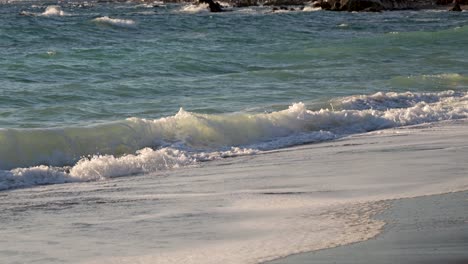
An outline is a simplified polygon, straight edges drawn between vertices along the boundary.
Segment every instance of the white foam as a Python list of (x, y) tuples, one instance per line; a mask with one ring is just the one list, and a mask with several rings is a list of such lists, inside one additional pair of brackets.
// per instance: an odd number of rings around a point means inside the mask
[(26, 187), (38, 185), (48, 184), (55, 183), (55, 184), (62, 183), (67, 183), (76, 181), (78, 180), (71, 177), (62, 171), (58, 170), (58, 169), (42, 165), (28, 168), (19, 168), (9, 171), (0, 171), (0, 190), (22, 187)]
[(323, 10), (321, 9), (323, 8), (319, 7), (305, 6), (302, 11), (307, 12), (313, 12)]
[(467, 93), (451, 91), (443, 91), (445, 92), (433, 93), (417, 93), (407, 92), (403, 93), (387, 92), (388, 93), (380, 92), (370, 95), (365, 95), (351, 96), (333, 100), (336, 106), (340, 106), (344, 109), (349, 110), (356, 110), (375, 109), (384, 111), (388, 109), (399, 108), (408, 108), (414, 106), (419, 103), (434, 103), (438, 102), (443, 103), (449, 103), (451, 99), (459, 100), (462, 102), (466, 100)]
[(97, 23), (110, 25), (114, 26), (129, 27), (133, 27), (136, 25), (135, 21), (134, 21), (130, 19), (125, 19), (111, 18), (107, 16), (102, 16), (104, 17), (99, 17), (92, 20), (93, 21)]
[(61, 8), (60, 6), (56, 5), (51, 5), (50, 7), (49, 5), (41, 15), (44, 16), (63, 16), (67, 15)]
[(0, 190), (23, 187), (28, 187), (38, 185), (103, 180), (110, 178), (163, 171), (186, 166), (193, 165), (200, 161), (210, 161), (222, 158), (256, 154), (258, 151), (250, 149), (238, 148), (234, 148), (224, 151), (192, 153), (171, 148), (165, 148), (154, 150), (147, 148), (136, 151), (136, 154), (129, 154), (118, 157), (111, 155), (95, 155), (88, 157), (81, 158), (74, 166), (68, 167), (54, 167), (42, 165), (28, 168), (17, 168), (10, 171), (0, 171)]
[(90, 180), (97, 180), (115, 177), (137, 174), (152, 172), (176, 168), (194, 163), (195, 159), (187, 155), (185, 152), (169, 148), (165, 148), (158, 150), (153, 150), (149, 148), (145, 148), (136, 152), (134, 155), (125, 155), (121, 157), (115, 157), (111, 155), (96, 155), (88, 159), (82, 159), (74, 166), (70, 170), (70, 174), (72, 177)]
[[(182, 109), (174, 116), (152, 120), (133, 118), (124, 121), (88, 127), (74, 128), (36, 129), (0, 129), (0, 169), (7, 170), (45, 165), (61, 167), (75, 165), (71, 171), (80, 171), (79, 176), (89, 180), (142, 173), (150, 171), (189, 165), (198, 160), (210, 160), (225, 156), (254, 153), (259, 150), (270, 150), (290, 146), (339, 138), (346, 135), (371, 131), (387, 128), (447, 120), (468, 118), (468, 92), (447, 91), (439, 93), (380, 93), (347, 97), (333, 100), (335, 110), (323, 109), (316, 111), (308, 110), (304, 103), (295, 103), (285, 110), (270, 113), (252, 114), (240, 113), (225, 115), (205, 115), (188, 112)], [(168, 157), (172, 157), (177, 161), (166, 163)], [(93, 156), (90, 160), (80, 158), (88, 155)], [(79, 175), (71, 173), (72, 178)]]
[(185, 5), (180, 8), (179, 12), (188, 13), (193, 13), (208, 12), (209, 10), (208, 4), (202, 3), (198, 4), (189, 4)]

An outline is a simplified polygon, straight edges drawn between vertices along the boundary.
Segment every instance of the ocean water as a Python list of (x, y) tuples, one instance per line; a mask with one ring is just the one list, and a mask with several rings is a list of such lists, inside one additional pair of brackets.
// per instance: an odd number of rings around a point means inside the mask
[[(232, 152), (231, 148), (262, 150), (331, 139), (353, 133), (426, 122), (467, 117), (468, 63), (465, 45), (468, 33), (468, 14), (430, 11), (409, 11), (376, 13), (291, 12), (274, 13), (267, 7), (237, 9), (221, 14), (208, 13), (205, 8), (189, 5), (75, 2), (60, 3), (15, 1), (1, 4), (0, 71), (0, 167), (10, 176), (9, 170), (43, 165), (59, 167), (73, 166), (83, 158), (110, 154), (113, 160), (149, 147), (152, 155), (168, 155), (176, 159), (183, 155), (182, 165), (199, 159), (200, 152)], [(105, 176), (119, 176), (142, 172), (144, 168), (128, 168), (126, 172), (109, 172)], [(88, 175), (74, 175), (73, 171), (65, 177), (89, 179)], [(149, 162), (152, 171), (167, 166)], [(0, 180), (2, 188), (9, 188), (10, 184)]]
[[(270, 7), (228, 8), (229, 12), (214, 14), (199, 6), (189, 4), (22, 1), (0, 1), (0, 202), (3, 212), (0, 260), (48, 263), (57, 262), (166, 263), (256, 263), (294, 253), (357, 241), (375, 236), (382, 224), (368, 218), (382, 207), (378, 204), (356, 204), (372, 198), (353, 200), (353, 214), (345, 214), (342, 197), (357, 197), (361, 188), (367, 193), (378, 192), (370, 187), (356, 187), (351, 181), (333, 188), (344, 164), (352, 165), (352, 160), (338, 155), (344, 146), (335, 147), (334, 143), (366, 132), (365, 141), (392, 145), (386, 129), (423, 125), (422, 133), (439, 122), (454, 123), (468, 119), (468, 14), (432, 10), (371, 13), (341, 13), (318, 11), (307, 7), (302, 10), (273, 13)], [(379, 175), (390, 164), (370, 170), (375, 178), (362, 184), (371, 187), (385, 177), (385, 184), (378, 191), (402, 184), (404, 190), (378, 199), (421, 195), (463, 189), (465, 176), (466, 129), (455, 126), (454, 131), (439, 129), (433, 140), (441, 144), (444, 134), (450, 134), (458, 140), (460, 156), (442, 162), (427, 154), (421, 163), (404, 168), (414, 172), (414, 179), (406, 183)], [(319, 157), (330, 155), (339, 161), (326, 181), (304, 178), (321, 165), (305, 158), (310, 151)], [(426, 164), (449, 164), (446, 182), (442, 182), (433, 171), (423, 171)], [(413, 132), (409, 134), (415, 142), (404, 142), (412, 151), (433, 141), (419, 141)], [(372, 158), (372, 146), (367, 144), (360, 160), (362, 165)], [(296, 190), (296, 186), (313, 186), (320, 196), (300, 195), (312, 190)], [(282, 221), (272, 221), (275, 211), (287, 211)], [(384, 159), (405, 163), (402, 153)], [(299, 172), (288, 175), (288, 164), (296, 164)], [(325, 153), (315, 149), (315, 145), (328, 144)], [(305, 144), (313, 150), (303, 151), (296, 147)], [(304, 211), (315, 217), (303, 221)], [(276, 188), (285, 191), (280, 197), (274, 195)], [(305, 230), (318, 236), (302, 237)], [(265, 197), (257, 195), (263, 183)], [(291, 221), (303, 224), (295, 229)], [(50, 222), (50, 228), (36, 228)], [(29, 249), (19, 250), (23, 242)], [(279, 233), (266, 233), (277, 228)], [(422, 157), (409, 156), (417, 161)]]

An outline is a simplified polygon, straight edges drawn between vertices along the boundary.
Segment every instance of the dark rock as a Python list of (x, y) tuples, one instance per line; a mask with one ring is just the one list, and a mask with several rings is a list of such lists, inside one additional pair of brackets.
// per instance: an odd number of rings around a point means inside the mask
[(313, 7), (311, 8), (317, 8), (322, 7), (322, 5), (320, 1), (316, 1), (314, 2), (313, 2), (311, 6)]
[(450, 9), (448, 10), (450, 11), (461, 12), (462, 10), (459, 4), (458, 3), (454, 3), (456, 4)]
[[(303, 5), (309, 0), (265, 0), (263, 3), (264, 6), (294, 6)], [(259, 2), (263, 2), (260, 0), (259, 0)]]
[(341, 11), (341, 3), (340, 1), (336, 1), (333, 5), (331, 9), (331, 11)]
[(370, 7), (368, 8), (367, 8), (361, 11), (364, 12), (382, 12), (383, 9), (380, 8)]
[(199, 0), (199, 3), (205, 3), (209, 5), (209, 8), (211, 12), (223, 12), (223, 10), (221, 6), (218, 2), (214, 2), (213, 0)]
[(233, 6), (238, 7), (243, 7), (254, 6), (258, 6), (258, 1), (256, 0), (235, 0), (232, 2)]
[(438, 5), (447, 5), (453, 2), (452, 0), (437, 0), (436, 3)]
[[(449, 4), (452, 0), (225, 0), (231, 5), (235, 7), (242, 7), (262, 5), (267, 6), (274, 6), (278, 7), (283, 6), (297, 6), (310, 5), (314, 8), (320, 7), (324, 10), (349, 11), (369, 11), (374, 12), (384, 10), (422, 9), (427, 8), (433, 8), (436, 4)], [(163, 2), (172, 3), (190, 2), (194, 0), (163, 0)], [(211, 3), (210, 8), (211, 12), (220, 12), (218, 8)], [(215, 5), (217, 0), (197, 0), (204, 3), (213, 2)], [(468, 0), (458, 0), (460, 5), (464, 5), (465, 1), (468, 4)], [(96, 0), (99, 1), (129, 1), (127, 0)], [(154, 1), (152, 0), (129, 0), (132, 1)], [(223, 7), (218, 4), (222, 11), (230, 11), (228, 10), (223, 10)]]
[(332, 6), (332, 4), (330, 2), (326, 1), (321, 1), (321, 3), (320, 4), (322, 9), (325, 10), (331, 10)]
[(439, 5), (444, 5), (455, 4), (457, 3), (461, 5), (468, 5), (468, 0), (455, 0), (457, 1), (449, 0), (436, 0), (436, 4)]
[(384, 8), (381, 1), (379, 0), (343, 0), (341, 10), (346, 11), (351, 11), (349, 12), (355, 11), (376, 10), (383, 10)]

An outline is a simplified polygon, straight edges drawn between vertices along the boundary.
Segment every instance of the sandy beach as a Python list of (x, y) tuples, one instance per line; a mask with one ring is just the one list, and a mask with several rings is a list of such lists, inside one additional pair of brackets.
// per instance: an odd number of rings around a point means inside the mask
[(382, 233), (375, 238), (362, 242), (330, 249), (321, 250), (314, 252), (294, 255), (267, 263), (272, 264), (319, 264), (332, 263), (365, 264), (370, 263), (434, 264), (438, 263), (457, 264), (463, 264), (468, 263), (468, 192), (462, 192), (391, 201), (389, 209), (375, 217), (387, 223)]

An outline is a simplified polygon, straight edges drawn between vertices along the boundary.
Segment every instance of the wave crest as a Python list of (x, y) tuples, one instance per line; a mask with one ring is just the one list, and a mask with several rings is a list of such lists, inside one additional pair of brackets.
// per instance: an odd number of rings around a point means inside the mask
[(92, 20), (93, 21), (97, 23), (115, 26), (126, 27), (133, 27), (136, 25), (135, 21), (134, 21), (130, 19), (123, 19), (111, 18), (107, 16), (103, 16), (105, 17), (99, 17)]
[(83, 156), (92, 155), (107, 155), (122, 156), (147, 147), (155, 149), (170, 147), (182, 150), (201, 152), (223, 151), (233, 147), (240, 147), (270, 149), (334, 138), (336, 136), (357, 133), (392, 127), (451, 119), (468, 118), (468, 97), (466, 92), (447, 91), (439, 93), (378, 93), (371, 95), (352, 96), (333, 100), (330, 105), (335, 109), (322, 109), (318, 111), (309, 111), (303, 103), (292, 104), (288, 109), (276, 112), (253, 114), (240, 113), (221, 115), (207, 115), (188, 112), (182, 109), (176, 115), (153, 120), (137, 118), (131, 118), (122, 121), (86, 127), (70, 127), (47, 129), (0, 129), (0, 169), (9, 169), (42, 165), (63, 166), (73, 164)]
[(193, 13), (208, 12), (209, 10), (208, 4), (201, 3), (199, 4), (188, 4), (181, 7), (179, 12), (188, 13)]
[(48, 129), (0, 129), (0, 170), (0, 189), (51, 183), (96, 180), (127, 175), (146, 173), (193, 165), (200, 161), (206, 161), (225, 157), (254, 154), (260, 151), (332, 139), (346, 135), (394, 127), (446, 120), (468, 118), (468, 92), (445, 91), (440, 93), (378, 93), (371, 95), (359, 95), (332, 100), (337, 109), (308, 110), (304, 103), (295, 103), (287, 109), (278, 112), (254, 114), (240, 113), (221, 115), (209, 115), (193, 113), (181, 109), (176, 115), (153, 120), (132, 118), (123, 121), (87, 127), (71, 127)]
[(40, 15), (45, 16), (64, 16), (67, 14), (63, 11), (62, 11), (61, 7), (57, 5), (50, 5), (52, 6), (47, 6), (47, 7), (43, 13)]

